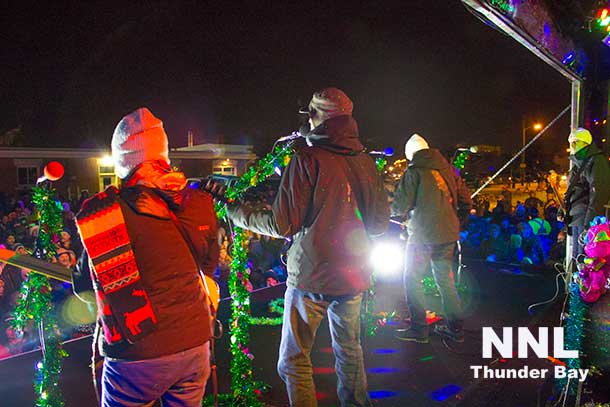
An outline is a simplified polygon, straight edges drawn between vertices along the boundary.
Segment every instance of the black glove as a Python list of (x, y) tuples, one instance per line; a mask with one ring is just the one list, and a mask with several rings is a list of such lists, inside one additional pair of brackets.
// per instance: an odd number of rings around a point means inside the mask
[(202, 185), (201, 188), (204, 191), (209, 193), (215, 201), (219, 201), (225, 203), (230, 202), (225, 195), (226, 191), (226, 187), (225, 186), (211, 180), (210, 179), (207, 183)]

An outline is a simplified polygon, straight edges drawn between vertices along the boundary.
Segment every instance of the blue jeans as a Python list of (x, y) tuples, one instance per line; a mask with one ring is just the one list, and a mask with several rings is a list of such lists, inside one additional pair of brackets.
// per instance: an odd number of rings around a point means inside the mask
[(313, 407), (317, 406), (310, 353), (314, 342), (317, 330), (324, 317), (328, 314), (333, 352), (336, 360), (335, 368), (338, 379), (337, 392), (341, 406), (365, 406), (368, 400), (367, 385), (362, 351), (360, 343), (360, 310), (362, 299), (362, 294), (342, 296), (331, 296), (311, 293), (294, 288), (288, 287), (285, 294), (285, 305), (278, 365), (278, 373), (286, 385), (291, 407)]
[(210, 372), (210, 360), (209, 341), (203, 345), (188, 350), (157, 358), (140, 360), (125, 360), (106, 358), (104, 362), (102, 377), (102, 396), (101, 403), (102, 407), (151, 407), (157, 399), (161, 401), (163, 407), (201, 407), (206, 385)]
[(403, 278), (406, 298), (411, 316), (411, 327), (425, 334), (429, 333), (426, 318), (424, 291), (422, 280), (427, 271), (431, 268), (434, 279), (442, 300), (443, 310), (449, 327), (455, 330), (461, 330), (463, 323), (461, 317), (461, 307), (454, 280), (453, 265), (453, 257), (455, 249), (455, 242), (444, 244), (435, 245), (421, 244), (407, 244), (406, 251), (405, 267)]

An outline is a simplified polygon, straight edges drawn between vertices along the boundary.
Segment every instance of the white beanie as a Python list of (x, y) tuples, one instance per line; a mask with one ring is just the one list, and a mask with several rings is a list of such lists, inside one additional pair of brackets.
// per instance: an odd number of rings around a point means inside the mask
[(413, 134), (405, 144), (405, 154), (406, 158), (410, 161), (413, 159), (413, 155), (420, 150), (429, 149), (429, 146), (427, 142), (424, 138), (417, 134)]
[(157, 118), (146, 108), (140, 108), (135, 111), (123, 117), (116, 127), (113, 134), (111, 145), (113, 159), (115, 166), (115, 172), (119, 178), (124, 179), (129, 175), (132, 170), (145, 161), (154, 161), (158, 160), (165, 161), (168, 165), (170, 162), (168, 155), (168, 141), (167, 136), (164, 130), (162, 121)]

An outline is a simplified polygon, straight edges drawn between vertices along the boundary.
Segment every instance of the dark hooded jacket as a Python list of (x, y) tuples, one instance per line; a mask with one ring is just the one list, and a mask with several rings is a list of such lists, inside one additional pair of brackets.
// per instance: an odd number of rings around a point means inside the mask
[(424, 149), (415, 153), (394, 194), (394, 200), (391, 207), (392, 216), (406, 218), (408, 222), (407, 227), (409, 244), (442, 244), (459, 240), (460, 223), (457, 210), (468, 210), (473, 206), (469, 191), (455, 169), (447, 161), (437, 149)]
[(355, 294), (369, 287), (370, 274), (369, 257), (371, 244), (370, 237), (381, 234), (386, 230), (389, 220), (389, 209), (387, 195), (373, 159), (365, 153), (358, 136), (357, 124), (351, 116), (344, 115), (329, 119), (313, 130), (313, 146), (304, 147), (294, 154), (283, 174), (278, 193), (271, 210), (253, 209), (244, 205), (229, 207), (229, 215), (236, 225), (256, 232), (274, 237), (291, 237), (293, 241), (288, 253), (288, 286), (320, 294), (341, 295)]
[(596, 145), (592, 144), (580, 150), (574, 155), (570, 155), (570, 159), (573, 165), (568, 182), (568, 188), (564, 198), (568, 217), (567, 222), (569, 226), (586, 227), (595, 216), (604, 215), (606, 210), (604, 206), (608, 204), (610, 199), (610, 171), (607, 158)]

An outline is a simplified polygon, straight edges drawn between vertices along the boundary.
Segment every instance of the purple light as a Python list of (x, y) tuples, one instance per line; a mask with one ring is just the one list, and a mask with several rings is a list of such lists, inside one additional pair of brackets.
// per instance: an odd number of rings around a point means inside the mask
[(374, 350), (374, 353), (381, 354), (389, 354), (398, 353), (398, 351), (397, 349), (383, 348), (379, 348)]
[(547, 22), (546, 22), (543, 29), (545, 37), (547, 37), (547, 38), (551, 36), (551, 28), (549, 23)]
[(574, 61), (574, 56), (575, 56), (573, 52), (567, 54), (564, 58), (562, 62), (565, 66), (566, 65)]
[(382, 374), (395, 373), (401, 371), (401, 369), (388, 367), (380, 367), (376, 368), (371, 368), (367, 369), (367, 372), (371, 374)]
[(430, 392), (430, 397), (437, 401), (442, 401), (446, 400), (450, 397), (455, 395), (463, 389), (459, 386), (451, 384), (441, 388), (431, 393)]
[(378, 390), (380, 391), (369, 391), (369, 395), (371, 399), (381, 399), (394, 397), (398, 394), (396, 392), (383, 390)]

